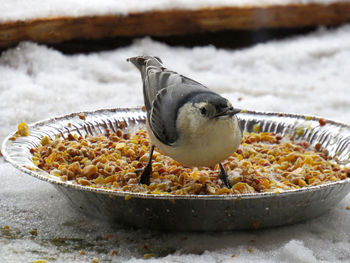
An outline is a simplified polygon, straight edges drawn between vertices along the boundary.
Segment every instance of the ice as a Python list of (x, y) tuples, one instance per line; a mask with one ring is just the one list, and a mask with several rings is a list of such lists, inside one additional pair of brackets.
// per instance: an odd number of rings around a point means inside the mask
[[(253, 110), (290, 112), (321, 116), (350, 123), (350, 100), (348, 95), (350, 79), (350, 24), (337, 29), (329, 30), (321, 29), (308, 35), (268, 43), (241, 50), (218, 49), (211, 46), (191, 48), (171, 47), (147, 38), (136, 40), (132, 45), (111, 51), (84, 55), (66, 55), (41, 45), (25, 42), (14, 48), (3, 53), (0, 58), (0, 142), (23, 121), (29, 123), (62, 114), (100, 108), (136, 106), (142, 104), (141, 80), (138, 72), (131, 64), (126, 62), (127, 57), (142, 54), (152, 54), (161, 57), (166, 66), (200, 82), (229, 98), (236, 107)], [(0, 262), (30, 262), (43, 258), (50, 262), (90, 262), (94, 257), (103, 262), (291, 262), (350, 262), (350, 211), (345, 208), (350, 205), (350, 194), (328, 213), (316, 219), (290, 226), (252, 231), (238, 231), (215, 233), (164, 232), (126, 228), (91, 219), (75, 211), (64, 197), (51, 185), (19, 172), (0, 160)], [(150, 259), (144, 259), (144, 254), (154, 254)], [(112, 250), (119, 252), (114, 256), (109, 255)], [(10, 227), (10, 231), (2, 229), (6, 225)]]
[(21, 21), (30, 19), (34, 19), (50, 17), (69, 16), (84, 16), (95, 15), (118, 14), (127, 14), (133, 12), (139, 12), (155, 10), (180, 9), (193, 9), (209, 7), (226, 6), (260, 6), (284, 4), (306, 4), (311, 3), (330, 4), (340, 1), (338, 0), (256, 0), (198, 0), (194, 1), (180, 0), (174, 0), (170, 1), (166, 0), (138, 1), (140, 0), (87, 0), (83, 1), (75, 0), (10, 0), (12, 1), (0, 0), (0, 12), (1, 14), (0, 21)]

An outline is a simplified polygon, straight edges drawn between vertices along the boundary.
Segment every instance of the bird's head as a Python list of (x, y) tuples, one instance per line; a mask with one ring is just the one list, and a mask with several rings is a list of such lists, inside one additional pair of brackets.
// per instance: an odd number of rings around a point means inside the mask
[(204, 129), (210, 125), (214, 124), (218, 122), (231, 121), (234, 116), (242, 110), (235, 109), (229, 101), (221, 96), (215, 93), (200, 93), (192, 98), (180, 108), (178, 114), (177, 125), (185, 127), (186, 125), (190, 130), (199, 129), (197, 130)]
[(234, 108), (230, 102), (225, 98), (217, 94), (213, 93), (204, 93), (193, 97), (192, 100), (192, 106), (193, 112), (200, 118), (211, 120), (217, 120), (221, 119), (230, 118), (236, 114), (240, 112), (240, 110)]

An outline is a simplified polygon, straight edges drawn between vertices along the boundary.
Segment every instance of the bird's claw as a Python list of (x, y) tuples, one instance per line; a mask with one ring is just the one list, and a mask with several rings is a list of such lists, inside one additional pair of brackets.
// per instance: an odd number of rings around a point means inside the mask
[(221, 180), (223, 184), (223, 186), (228, 188), (229, 189), (233, 188), (232, 187), (228, 180), (227, 172), (225, 170), (221, 163), (219, 164), (220, 168), (220, 172), (219, 177)]
[(150, 179), (152, 172), (152, 158), (154, 149), (154, 145), (152, 145), (150, 151), (149, 158), (146, 166), (142, 169), (135, 169), (135, 173), (139, 173), (142, 172), (142, 173), (139, 180), (139, 184), (143, 184), (148, 185), (150, 184)]
[(150, 184), (150, 175), (152, 171), (152, 167), (146, 166), (142, 169), (143, 168), (139, 169), (135, 169), (135, 173), (137, 173), (137, 174), (142, 172), (142, 173), (139, 180), (139, 184), (143, 184), (148, 185)]

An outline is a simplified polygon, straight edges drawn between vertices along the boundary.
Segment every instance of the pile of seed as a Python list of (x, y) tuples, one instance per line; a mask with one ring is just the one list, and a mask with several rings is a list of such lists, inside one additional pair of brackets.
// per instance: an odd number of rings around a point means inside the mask
[(51, 175), (59, 177), (63, 181), (70, 181), (88, 187), (108, 189), (119, 191), (159, 194), (192, 195), (212, 195), (239, 194), (263, 192), (278, 192), (341, 180), (347, 177), (348, 169), (339, 165), (327, 156), (326, 152), (318, 145), (311, 147), (305, 142), (295, 142), (278, 134), (268, 133), (245, 133), (243, 141), (238, 150), (222, 163), (228, 173), (232, 188), (222, 187), (222, 182), (218, 179), (219, 169), (218, 165), (212, 169), (207, 167), (195, 168), (184, 167), (174, 160), (155, 151), (153, 156), (151, 182), (150, 186), (138, 184), (140, 174), (134, 171), (145, 166), (149, 156), (150, 143), (146, 131), (140, 130), (132, 135), (119, 129), (114, 133), (107, 131), (106, 135), (81, 137), (69, 134), (67, 138), (57, 137), (53, 140), (47, 137), (41, 138), (41, 145), (36, 148), (31, 149), (34, 164), (46, 171)]

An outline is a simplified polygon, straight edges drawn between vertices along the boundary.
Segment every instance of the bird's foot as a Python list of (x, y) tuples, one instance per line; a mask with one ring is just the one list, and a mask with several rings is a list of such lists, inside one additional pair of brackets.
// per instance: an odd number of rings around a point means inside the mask
[(232, 186), (231, 185), (228, 180), (227, 172), (225, 170), (222, 164), (220, 163), (219, 162), (220, 170), (219, 177), (221, 180), (223, 184), (223, 186), (229, 188), (227, 189), (231, 189)]
[(154, 149), (154, 145), (152, 145), (150, 150), (149, 157), (147, 164), (143, 169), (135, 169), (135, 173), (137, 173), (137, 174), (142, 172), (142, 173), (139, 180), (139, 184), (144, 184), (149, 185), (150, 183), (150, 177), (152, 173), (152, 158)]
[(152, 167), (151, 165), (147, 165), (142, 169), (135, 169), (135, 173), (139, 174), (139, 173), (143, 172), (142, 173), (139, 180), (139, 184), (144, 184), (149, 185), (150, 183), (150, 178), (152, 171)]

